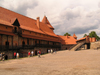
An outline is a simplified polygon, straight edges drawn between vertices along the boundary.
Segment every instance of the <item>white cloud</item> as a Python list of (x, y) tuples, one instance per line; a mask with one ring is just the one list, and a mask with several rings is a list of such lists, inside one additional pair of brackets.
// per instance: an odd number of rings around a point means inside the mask
[(4, 0), (0, 2), (1, 4), (0, 5), (11, 10), (24, 15), (27, 15), (27, 10), (28, 8), (32, 9), (30, 8), (35, 8), (38, 4), (39, 3), (35, 0)]
[[(66, 11), (63, 11), (59, 17), (59, 20), (57, 21), (61, 21), (59, 22), (63, 24), (54, 25), (56, 26), (54, 27), (58, 29), (54, 31), (57, 33), (58, 35), (59, 33), (63, 34), (67, 32), (69, 32), (71, 34), (76, 33), (77, 35), (82, 34), (88, 33), (93, 30), (97, 30), (99, 28), (100, 22), (100, 10), (97, 10), (92, 12), (88, 12), (84, 9), (81, 7), (74, 7), (76, 8), (71, 9), (73, 8), (68, 8), (64, 10)], [(80, 36), (79, 38), (81, 38)], [(64, 31), (61, 31), (62, 30)]]
[(96, 31), (98, 35), (100, 35), (99, 30), (100, 32), (100, 26), (99, 28), (100, 20), (100, 1), (98, 0), (75, 0), (77, 1), (73, 0), (0, 0), (0, 6), (4, 7), (19, 13), (30, 17), (35, 19), (39, 16), (42, 21), (42, 19), (44, 15), (44, 11), (45, 13), (45, 14), (50, 22), (54, 27), (55, 29), (55, 33), (61, 35), (62, 35), (67, 32), (71, 34), (76, 33), (76, 34), (79, 38), (84, 37), (82, 36), (86, 33), (88, 33), (93, 30), (95, 30)]

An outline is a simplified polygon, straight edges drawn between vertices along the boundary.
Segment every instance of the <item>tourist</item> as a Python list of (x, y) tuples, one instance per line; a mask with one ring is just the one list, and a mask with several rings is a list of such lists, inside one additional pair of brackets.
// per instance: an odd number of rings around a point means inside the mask
[(50, 50), (48, 50), (48, 53), (50, 53)]
[(14, 58), (16, 58), (16, 52), (14, 52)]
[(51, 53), (53, 53), (53, 50), (51, 48)]
[(32, 50), (31, 52), (31, 56), (33, 56), (34, 52)]
[(30, 57), (30, 50), (28, 53), (28, 57)]
[(38, 51), (38, 57), (40, 57), (41, 51)]
[(17, 60), (19, 57), (19, 53), (17, 53)]
[(4, 62), (5, 58), (5, 53), (3, 53), (2, 55), (2, 59)]

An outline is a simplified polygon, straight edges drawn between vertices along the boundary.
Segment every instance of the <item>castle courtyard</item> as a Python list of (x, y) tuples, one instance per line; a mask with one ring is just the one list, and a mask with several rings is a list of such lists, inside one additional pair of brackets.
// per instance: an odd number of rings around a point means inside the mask
[(38, 56), (30, 57), (31, 58), (25, 57), (27, 58), (13, 59), (9, 60), (2, 62), (4, 61), (0, 61), (0, 75), (100, 75), (100, 50), (86, 50), (74, 51), (62, 50), (64, 51), (59, 51), (56, 53), (50, 54), (52, 53), (46, 54), (41, 56), (41, 58), (38, 58)]

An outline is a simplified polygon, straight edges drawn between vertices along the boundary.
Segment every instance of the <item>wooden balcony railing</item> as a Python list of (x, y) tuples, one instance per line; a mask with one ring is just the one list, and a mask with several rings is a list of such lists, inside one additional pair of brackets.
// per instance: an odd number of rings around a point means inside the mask
[(34, 49), (34, 47), (38, 47), (42, 48), (40, 47), (45, 48), (61, 48), (61, 46), (59, 45), (54, 45), (42, 44), (37, 44), (35, 45), (24, 45), (14, 46), (10, 46), (0, 45), (0, 50), (13, 50), (26, 49)]

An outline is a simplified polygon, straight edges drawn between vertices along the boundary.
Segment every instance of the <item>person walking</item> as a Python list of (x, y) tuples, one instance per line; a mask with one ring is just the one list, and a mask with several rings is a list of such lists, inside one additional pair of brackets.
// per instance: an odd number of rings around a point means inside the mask
[(40, 57), (41, 51), (38, 51), (38, 57)]
[(14, 58), (16, 58), (16, 52), (14, 52)]
[(3, 53), (2, 55), (2, 59), (4, 62), (5, 58), (5, 53)]
[(50, 50), (48, 50), (48, 53), (50, 53)]
[(51, 48), (51, 52), (53, 55), (53, 50)]
[(31, 53), (32, 58), (34, 53), (32, 50)]
[(17, 53), (17, 60), (19, 57), (19, 53)]
[(30, 50), (28, 53), (28, 57), (30, 57)]

